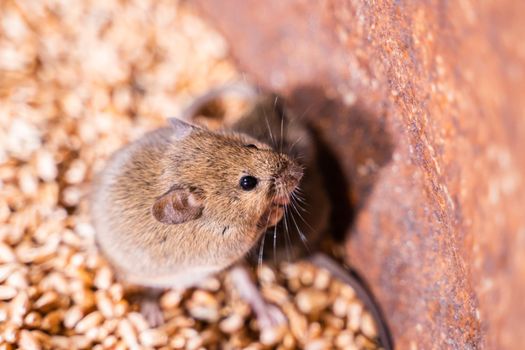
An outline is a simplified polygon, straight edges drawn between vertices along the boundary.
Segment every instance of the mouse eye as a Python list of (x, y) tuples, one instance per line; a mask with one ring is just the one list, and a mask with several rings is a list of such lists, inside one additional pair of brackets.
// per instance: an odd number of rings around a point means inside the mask
[(255, 188), (258, 182), (257, 178), (256, 178), (252, 176), (243, 176), (240, 180), (240, 185), (243, 190), (248, 191), (249, 191)]
[(253, 144), (250, 144), (246, 145), (246, 147), (251, 148), (257, 149), (259, 148), (255, 145)]

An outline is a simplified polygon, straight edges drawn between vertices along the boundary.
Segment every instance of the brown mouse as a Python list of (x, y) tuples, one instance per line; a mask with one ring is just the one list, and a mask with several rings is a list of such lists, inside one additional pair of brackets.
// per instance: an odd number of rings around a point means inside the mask
[(151, 287), (172, 287), (185, 288), (195, 284), (205, 277), (229, 266), (239, 260), (252, 248), (266, 228), (276, 224), (283, 216), (283, 206), (288, 203), (302, 176), (302, 168), (288, 156), (274, 151), (271, 147), (244, 134), (233, 132), (214, 132), (202, 129), (177, 119), (171, 119), (171, 126), (153, 131), (115, 153), (108, 162), (95, 184), (92, 209), (97, 241), (101, 249), (117, 270), (122, 279), (132, 284)]
[[(295, 259), (307, 252), (315, 253), (317, 244), (328, 225), (329, 203), (318, 164), (314, 140), (308, 127), (285, 109), (276, 95), (259, 93), (247, 85), (233, 85), (213, 90), (197, 99), (181, 116), (185, 120), (208, 125), (212, 130), (198, 127), (177, 119), (170, 119), (170, 126), (153, 131), (115, 153), (95, 182), (92, 209), (97, 241), (103, 252), (116, 269), (120, 278), (129, 284), (155, 288), (186, 288), (194, 285), (204, 278), (233, 265), (230, 273), (242, 296), (251, 304), (262, 329), (285, 322), (284, 314), (265, 302), (242, 264), (243, 257), (250, 255), (256, 262), (268, 257), (270, 262)], [(201, 116), (202, 108), (232, 90), (250, 101), (248, 111), (209, 124), (206, 119), (218, 116)], [(153, 324), (159, 324), (158, 304), (142, 303), (142, 309), (156, 307)], [(310, 257), (316, 265), (333, 270), (332, 265), (319, 263), (316, 254)]]

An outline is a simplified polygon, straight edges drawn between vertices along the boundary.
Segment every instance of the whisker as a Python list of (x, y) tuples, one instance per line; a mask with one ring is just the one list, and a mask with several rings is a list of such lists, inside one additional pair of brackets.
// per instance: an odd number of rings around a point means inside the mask
[(267, 127), (271, 140), (273, 149), (274, 148), (276, 148), (276, 143), (274, 138), (273, 135), (270, 124), (269, 125), (268, 117), (265, 110), (263, 108), (263, 114), (264, 112), (266, 127)]
[(291, 260), (290, 255), (290, 248), (292, 245), (292, 243), (290, 237), (288, 225), (287, 220), (288, 211), (288, 207), (286, 204), (284, 208), (284, 213), (283, 218), (285, 226), (285, 249), (287, 257), (288, 262), (289, 261)]
[(281, 118), (280, 133), (280, 148), (279, 152), (282, 153), (283, 145), (283, 136), (284, 120), (284, 116), (282, 115), (279, 117)]
[(266, 126), (268, 130), (269, 135), (272, 143), (272, 147), (275, 148), (276, 146), (275, 138), (274, 138), (270, 124), (268, 120), (268, 115), (265, 108), (263, 106), (262, 110), (264, 115)]
[(276, 243), (277, 229), (277, 225), (274, 226), (273, 241), (273, 252), (274, 262), (276, 265)]
[(298, 190), (294, 195), (295, 198), (301, 203), (307, 206), (309, 206), (309, 205), (306, 201), (305, 197), (304, 196), (303, 197), (304, 193), (300, 193)]
[(300, 204), (302, 204), (306, 206), (309, 204), (302, 198), (297, 195), (293, 195), (292, 193), (291, 199), (292, 198), (297, 201), (296, 204), (302, 211), (307, 212), (309, 211)]
[(303, 201), (304, 202), (305, 200), (303, 196), (304, 194), (303, 190), (299, 187), (296, 187), (292, 193), (290, 194), (293, 196)]
[(294, 192), (301, 193), (299, 194), (304, 194), (304, 190), (300, 187), (296, 187), (294, 190)]
[(291, 217), (294, 223), (298, 234), (303, 244), (307, 250), (308, 252), (310, 249), (308, 243), (307, 238), (304, 234), (300, 229), (298, 224), (293, 215), (293, 213), (291, 213)]
[(300, 137), (295, 141), (293, 143), (289, 148), (288, 154), (289, 153), (291, 154), (293, 151), (293, 149), (301, 140), (302, 142), (303, 136), (302, 136)]
[[(264, 228), (264, 231), (259, 250), (258, 265), (261, 266), (262, 264), (263, 257), (264, 251), (265, 238), (267, 234), (268, 226), (269, 222), (272, 212), (272, 210), (270, 210), (270, 212), (268, 216), (267, 221)], [(273, 196), (272, 201), (272, 203), (275, 198), (275, 196)]]
[(301, 163), (305, 158), (306, 160), (305, 156), (301, 155), (295, 155), (291, 157), (293, 158), (293, 160), (298, 162), (300, 165)]
[(258, 261), (258, 265), (259, 267), (263, 265), (262, 264), (264, 248), (266, 233), (267, 233), (266, 230), (267, 230), (266, 228), (263, 234), (263, 238), (262, 236), (261, 243), (259, 248)]
[(305, 116), (310, 110), (314, 105), (316, 103), (313, 103), (309, 105), (298, 117), (294, 118), (295, 119), (298, 121), (299, 121), (305, 117)]
[(308, 214), (308, 210), (303, 207), (298, 203), (300, 202), (296, 202), (294, 205), (295, 208), (302, 211), (303, 213)]
[[(276, 231), (278, 224), (276, 224), (274, 230), (274, 261), (275, 263), (276, 255), (276, 237), (277, 231)], [(277, 188), (277, 195), (280, 197), (282, 197), (283, 193), (284, 192), (282, 188)], [(284, 217), (285, 217), (284, 213), (283, 216)]]
[(308, 210), (300, 205), (299, 202), (296, 202), (295, 204), (297, 209), (299, 209), (303, 212), (307, 214), (308, 214)]
[(296, 212), (299, 217), (304, 223), (305, 224), (307, 225), (309, 229), (313, 231), (314, 230), (311, 226), (303, 217), (297, 208), (295, 208)]
[[(295, 219), (293, 211), (295, 211), (300, 217), (300, 214), (297, 208), (298, 204), (295, 195), (294, 197), (294, 192), (292, 192), (291, 201), (290, 203), (292, 208), (291, 215), (290, 215), (295, 225), (295, 227), (300, 238), (307, 251), (311, 251), (308, 244), (306, 235), (301, 231), (300, 226)], [(314, 231), (313, 230), (313, 229), (309, 224), (305, 222), (306, 226), (308, 226), (310, 230)]]

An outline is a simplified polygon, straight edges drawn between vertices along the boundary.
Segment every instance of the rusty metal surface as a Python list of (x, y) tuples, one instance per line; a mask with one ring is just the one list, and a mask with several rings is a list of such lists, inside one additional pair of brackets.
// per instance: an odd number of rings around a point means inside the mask
[[(225, 0), (221, 2), (198, 0), (199, 11), (224, 34), (239, 65), (254, 80), (289, 97), (295, 109), (313, 122), (326, 146), (339, 162), (344, 182), (341, 186), (353, 208), (353, 221), (344, 223), (348, 235), (347, 246), (351, 262), (366, 279), (383, 308), (399, 349), (521, 349), (525, 341), (525, 99), (525, 21), (520, 17), (525, 11), (524, 1), (390, 1)], [(338, 214), (348, 216), (348, 208), (342, 204)]]

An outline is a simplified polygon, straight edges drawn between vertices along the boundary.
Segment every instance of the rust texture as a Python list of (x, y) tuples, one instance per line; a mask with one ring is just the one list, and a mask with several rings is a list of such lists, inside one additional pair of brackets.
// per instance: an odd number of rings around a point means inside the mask
[(383, 309), (398, 349), (521, 349), (525, 341), (525, 183), (525, 22), (521, 17), (525, 10), (525, 2), (508, 0), (471, 1), (380, 1), (234, 0), (214, 1), (198, 0), (197, 5), (204, 17), (223, 33), (240, 68), (255, 81), (288, 97), (297, 113), (305, 115), (315, 126), (323, 143), (337, 161), (343, 181), (334, 193), (346, 192), (336, 204), (340, 217), (348, 216), (353, 207), (353, 222), (337, 221), (347, 234), (347, 248), (351, 262), (365, 278)]

